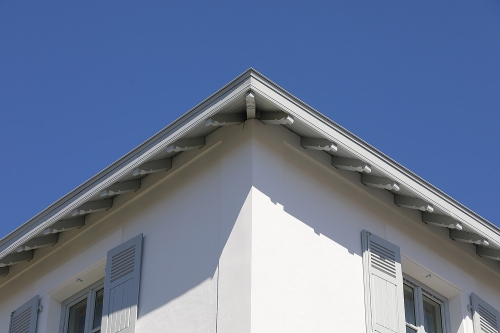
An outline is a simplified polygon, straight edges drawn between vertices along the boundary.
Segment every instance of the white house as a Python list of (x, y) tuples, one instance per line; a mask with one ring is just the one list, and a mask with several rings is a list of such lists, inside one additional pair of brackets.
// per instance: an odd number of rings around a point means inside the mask
[(290, 94), (251, 68), (135, 149), (0, 240), (0, 332), (21, 333), (88, 333), (215, 332), (219, 333), (294, 332), (360, 332), (497, 333), (500, 304), (500, 230), (430, 184)]

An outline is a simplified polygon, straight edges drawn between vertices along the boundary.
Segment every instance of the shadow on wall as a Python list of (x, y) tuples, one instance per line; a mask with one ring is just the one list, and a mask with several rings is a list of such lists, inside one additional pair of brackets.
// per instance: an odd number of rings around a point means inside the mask
[[(216, 332), (217, 310), (218, 274), (219, 264), (224, 248), (233, 235), (235, 224), (240, 215), (244, 214), (245, 206), (251, 198), (249, 192), (233, 193), (231, 205), (221, 208), (217, 196), (211, 196), (201, 191), (196, 192), (184, 183), (177, 186), (169, 185), (169, 191), (174, 191), (191, 196), (190, 202), (198, 202), (195, 208), (186, 210), (177, 210), (173, 207), (182, 207), (181, 198), (169, 202), (163, 209), (169, 209), (170, 217), (162, 222), (164, 230), (158, 229), (158, 233), (145, 235), (144, 246), (143, 270), (139, 310), (139, 325), (148, 331), (155, 330), (160, 331), (166, 327), (173, 331), (194, 332)], [(300, 228), (307, 228), (315, 237), (326, 236), (332, 242), (342, 247), (352, 255), (361, 256), (361, 248), (360, 223), (352, 223), (347, 227), (340, 216), (338, 220), (332, 218), (336, 210), (336, 205), (325, 205), (330, 199), (324, 197), (320, 200), (315, 196), (304, 196), (288, 188), (284, 197), (284, 223), (291, 223)], [(150, 212), (155, 210), (143, 206), (145, 211)], [(302, 264), (298, 260), (294, 265), (298, 267)], [(287, 238), (287, 228), (282, 231)], [(302, 188), (301, 184), (293, 184)]]
[[(287, 151), (285, 167), (275, 168), (271, 165), (252, 169), (252, 157), (239, 147), (242, 153), (226, 164), (232, 167), (224, 169), (219, 149), (197, 159), (138, 200), (136, 204), (123, 209), (124, 218), (139, 219), (142, 223), (137, 230), (155, 230), (145, 234), (139, 310), (139, 327), (145, 331), (161, 330), (167, 327), (173, 331), (197, 331), (212, 332), (216, 329), (219, 266), (224, 249), (239, 230), (235, 223), (245, 212), (252, 186), (269, 200), (283, 205), (283, 236), (288, 238), (292, 249), (294, 245), (293, 233), (296, 228), (315, 230), (312, 236), (322, 238), (322, 243), (359, 257), (357, 261), (350, 261), (359, 271), (361, 256), (361, 231), (370, 220), (383, 220), (380, 210), (370, 208), (379, 205), (372, 199), (366, 199), (360, 190), (355, 188), (339, 177), (324, 177), (325, 171), (322, 166), (303, 162), (303, 156)], [(255, 170), (253, 177), (241, 177), (241, 170)], [(227, 262), (233, 270), (240, 264), (235, 255), (234, 262)], [(303, 263), (295, 261), (294, 268), (300, 268)], [(267, 176), (261, 176), (258, 171), (271, 173)], [(382, 222), (376, 227), (384, 229)], [(286, 260), (294, 260), (293, 255)], [(241, 275), (249, 273), (242, 270)]]
[(188, 332), (216, 332), (218, 285), (220, 260), (227, 242), (234, 231), (235, 223), (249, 200), (250, 179), (232, 174), (242, 171), (237, 167), (232, 170), (226, 170), (226, 164), (234, 167), (236, 163), (249, 164), (243, 159), (229, 162), (221, 160), (220, 147), (216, 147), (208, 154), (203, 154), (188, 164), (137, 200), (134, 205), (125, 206), (122, 213), (123, 219), (142, 222), (131, 225), (138, 232), (144, 232), (144, 238), (141, 281), (138, 318), (138, 331), (151, 332), (171, 331)]
[[(380, 233), (381, 238), (385, 236), (385, 221), (388, 217), (386, 211), (381, 209), (378, 201), (322, 165), (317, 163), (298, 149), (288, 145), (284, 145), (283, 178), (283, 192), (274, 196), (281, 196), (280, 204), (284, 205), (284, 210), (294, 219), (312, 228), (317, 235), (326, 237), (344, 248), (353, 255), (362, 256), (361, 237), (361, 231), (368, 228), (375, 233)], [(266, 183), (260, 183), (259, 188), (265, 193), (272, 193), (276, 189), (271, 189)]]

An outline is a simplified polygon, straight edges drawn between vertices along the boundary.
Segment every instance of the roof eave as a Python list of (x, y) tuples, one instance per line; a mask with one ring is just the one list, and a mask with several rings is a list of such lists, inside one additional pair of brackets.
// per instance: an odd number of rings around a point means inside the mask
[[(359, 137), (318, 111), (309, 105), (293, 95), (257, 71), (252, 69), (251, 73), (252, 77), (271, 87), (278, 93), (284, 97), (292, 101), (299, 107), (308, 112), (319, 120), (324, 122), (340, 133), (356, 142), (363, 148), (375, 155), (389, 165), (407, 176), (417, 183), (447, 202), (454, 207), (489, 229), (499, 237), (498, 244), (500, 244), (500, 228), (469, 208), (459, 202), (444, 192), (416, 174), (388, 156)], [(253, 84), (253, 89), (256, 84)]]
[[(79, 204), (71, 205), (72, 203), (79, 202), (78, 198), (87, 197), (92, 195), (86, 195), (88, 191), (96, 192), (105, 187), (116, 178), (118, 178), (124, 173), (133, 169), (140, 164), (159, 149), (161, 149), (177, 139), (191, 127), (202, 122), (204, 118), (218, 111), (217, 103), (237, 87), (246, 91), (250, 89), (250, 84), (249, 80), (252, 74), (255, 70), (250, 68), (200, 103), (135, 148), (65, 195), (0, 240), (0, 258), (4, 256), (11, 251), (6, 251), (6, 244), (13, 244), (17, 240), (22, 238), (26, 241), (23, 236), (28, 233), (33, 237), (36, 233), (29, 232), (45, 220), (50, 220), (52, 216), (61, 215), (62, 211), (72, 210), (64, 208), (69, 205), (76, 206)], [(99, 183), (103, 185), (96, 188)], [(118, 172), (120, 176), (115, 176)], [(110, 181), (106, 180), (114, 179)]]
[(282, 109), (305, 122), (322, 135), (335, 141), (353, 154), (369, 162), (393, 178), (414, 190), (416, 194), (425, 198), (473, 230), (493, 241), (495, 245), (500, 246), (500, 229), (482, 217), (392, 159), (352, 133), (291, 94), (252, 68), (250, 68), (226, 85), (140, 145), (64, 196), (0, 240), (0, 259), (31, 238), (103, 189), (117, 181), (136, 167), (151, 158), (157, 153), (212, 115), (216, 113), (231, 100), (251, 90), (255, 91), (267, 97)]

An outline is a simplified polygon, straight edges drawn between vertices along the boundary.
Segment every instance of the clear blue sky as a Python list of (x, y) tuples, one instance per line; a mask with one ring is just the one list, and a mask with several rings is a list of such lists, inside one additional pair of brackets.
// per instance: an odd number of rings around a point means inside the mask
[(494, 223), (500, 226), (500, 114), (500, 4), (499, 0), (463, 1), (327, 1), (323, 2), (255, 1), (20, 1), (2, 0), (0, 4), (0, 210), (0, 238), (152, 135), (248, 68), (253, 67), (303, 100)]

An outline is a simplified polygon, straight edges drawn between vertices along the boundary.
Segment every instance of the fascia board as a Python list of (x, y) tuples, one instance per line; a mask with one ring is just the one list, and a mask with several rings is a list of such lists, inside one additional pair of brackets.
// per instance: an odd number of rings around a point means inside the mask
[(251, 90), (267, 98), (285, 111), (308, 125), (326, 138), (335, 142), (341, 147), (382, 172), (388, 177), (411, 190), (418, 196), (431, 203), (468, 227), (473, 231), (491, 241), (491, 243), (500, 246), (500, 230), (495, 226), (410, 171), (337, 124), (288, 93), (257, 72), (252, 72)]
[(227, 104), (236, 98), (246, 93), (250, 88), (250, 76), (253, 69), (249, 69), (215, 93), (127, 154), (51, 205), (18, 228), (0, 240), (0, 258), (2, 258), (51, 225), (103, 190), (111, 185), (162, 150), (180, 138), (193, 128), (203, 123), (206, 119), (215, 114)]

